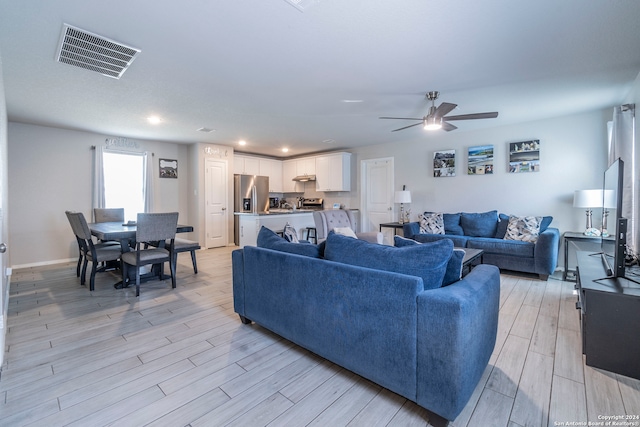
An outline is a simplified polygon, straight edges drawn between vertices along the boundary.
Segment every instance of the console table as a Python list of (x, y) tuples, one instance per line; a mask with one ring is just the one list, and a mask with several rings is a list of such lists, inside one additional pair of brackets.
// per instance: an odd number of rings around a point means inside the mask
[(393, 228), (394, 230), (394, 235), (398, 235), (398, 230), (402, 231), (404, 223), (394, 222), (390, 222), (392, 223), (381, 223), (379, 226), (379, 231), (382, 232), (382, 228)]
[(603, 279), (605, 272), (600, 255), (595, 255), (591, 252), (579, 251), (577, 255), (578, 265), (577, 277), (578, 301), (575, 307), (579, 309), (581, 323), (582, 351), (586, 358), (587, 365), (634, 378), (640, 379), (640, 284), (626, 279)]
[[(590, 236), (586, 235), (582, 232), (568, 232), (563, 233), (564, 247), (564, 262), (563, 281), (576, 281), (574, 274), (576, 270), (569, 270), (568, 260), (569, 256), (569, 249), (570, 243), (574, 243), (582, 241), (595, 242), (600, 242), (602, 238), (599, 236)], [(569, 278), (569, 273), (573, 273), (571, 275), (572, 278)]]

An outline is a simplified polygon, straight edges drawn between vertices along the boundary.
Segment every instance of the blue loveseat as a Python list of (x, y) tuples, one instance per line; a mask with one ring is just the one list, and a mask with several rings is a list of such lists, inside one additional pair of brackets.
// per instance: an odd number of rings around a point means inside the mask
[(483, 249), (482, 264), (492, 264), (502, 269), (521, 272), (538, 274), (541, 280), (547, 280), (549, 275), (553, 273), (557, 265), (560, 240), (560, 234), (557, 228), (549, 227), (553, 217), (542, 217), (537, 241), (533, 242), (505, 239), (510, 216), (493, 211), (479, 213), (465, 213), (443, 214), (444, 224), (444, 234), (421, 233), (421, 222), (406, 223), (403, 227), (404, 237), (412, 239), (422, 243), (448, 239), (452, 241), (455, 247)]
[[(330, 233), (324, 247), (278, 241), (271, 248), (247, 246), (232, 253), (234, 310), (246, 325), (253, 321), (287, 339), (406, 398), (448, 420), (453, 420), (464, 408), (485, 370), (495, 345), (498, 319), (500, 279), (496, 266), (482, 265), (447, 286), (441, 286), (454, 246), (449, 241), (401, 248), (374, 244)], [(381, 268), (366, 267), (373, 264)]]

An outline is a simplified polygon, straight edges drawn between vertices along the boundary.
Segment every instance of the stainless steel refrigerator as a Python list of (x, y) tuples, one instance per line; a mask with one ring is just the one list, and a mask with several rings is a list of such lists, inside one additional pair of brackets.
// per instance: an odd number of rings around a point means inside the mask
[[(236, 174), (234, 177), (234, 213), (255, 213), (253, 214), (267, 213), (269, 209), (269, 179), (267, 176), (247, 175), (242, 175)], [(239, 220), (238, 215), (234, 215), (234, 240), (236, 245), (239, 245)]]

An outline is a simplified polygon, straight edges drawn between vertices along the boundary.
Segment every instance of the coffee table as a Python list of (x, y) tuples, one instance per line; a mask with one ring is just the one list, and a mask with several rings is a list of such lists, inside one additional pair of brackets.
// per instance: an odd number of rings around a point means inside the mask
[(459, 248), (457, 247), (453, 249), (460, 249), (466, 252), (463, 258), (462, 269), (462, 277), (469, 273), (473, 267), (472, 263), (479, 259), (482, 264), (482, 257), (484, 252), (482, 249), (466, 248)]

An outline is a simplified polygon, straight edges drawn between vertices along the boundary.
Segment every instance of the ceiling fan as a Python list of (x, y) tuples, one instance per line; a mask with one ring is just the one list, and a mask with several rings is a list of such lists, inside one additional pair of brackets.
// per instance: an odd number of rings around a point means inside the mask
[(426, 94), (427, 100), (431, 101), (432, 104), (427, 115), (422, 118), (381, 117), (381, 119), (416, 120), (420, 122), (393, 130), (392, 132), (403, 130), (414, 126), (423, 125), (424, 129), (431, 130), (443, 129), (447, 132), (458, 128), (448, 122), (450, 121), (461, 120), (497, 118), (498, 112), (475, 113), (445, 117), (450, 112), (458, 105), (444, 102), (440, 104), (436, 109), (434, 100), (438, 99), (439, 91), (431, 91)]

